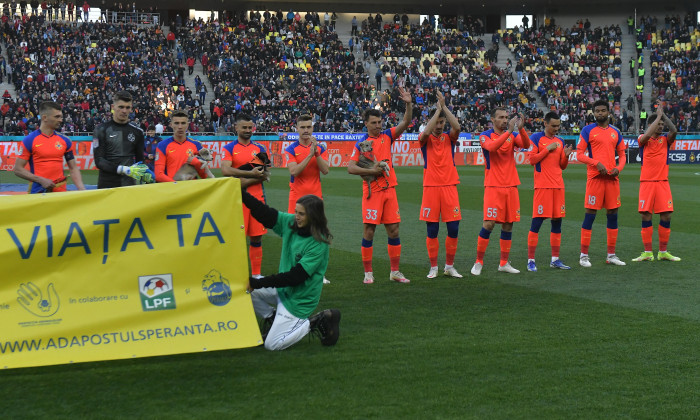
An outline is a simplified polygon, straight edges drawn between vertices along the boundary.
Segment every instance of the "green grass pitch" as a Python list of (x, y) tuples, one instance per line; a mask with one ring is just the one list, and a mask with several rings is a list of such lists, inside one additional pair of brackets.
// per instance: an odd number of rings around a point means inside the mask
[[(333, 282), (324, 288), (320, 306), (342, 309), (341, 337), (336, 347), (324, 347), (316, 340), (305, 340), (287, 351), (272, 353), (262, 348), (0, 371), (0, 412), (4, 418), (398, 418), (547, 418), (697, 418), (700, 411), (700, 287), (696, 275), (700, 227), (700, 169), (690, 165), (672, 165), (670, 178), (676, 204), (669, 250), (684, 261), (635, 263), (630, 260), (641, 253), (640, 218), (636, 211), (639, 165), (628, 165), (621, 174), (622, 196), (617, 253), (628, 265), (622, 268), (605, 264), (605, 213), (600, 211), (594, 225), (590, 252), (593, 268), (584, 269), (577, 265), (585, 183), (585, 167), (572, 164), (565, 172), (568, 213), (563, 225), (561, 259), (573, 267), (570, 272), (549, 269), (549, 221), (542, 225), (537, 256), (539, 273), (526, 273), (526, 251), (532, 204), (532, 167), (519, 166), (522, 221), (514, 226), (511, 261), (522, 273), (515, 275), (497, 272), (499, 226), (494, 232), (481, 277), (467, 275), (475, 258), (476, 240), (482, 221), (483, 167), (460, 167), (460, 196), (463, 214), (456, 267), (466, 278), (424, 278), (428, 271), (424, 223), (418, 220), (422, 176), (420, 168), (398, 168), (402, 254), (401, 270), (412, 280), (410, 284), (390, 283), (385, 230), (379, 226), (374, 242), (375, 285), (362, 285), (360, 179), (337, 167), (323, 178), (324, 198), (334, 240), (327, 277)], [(272, 181), (264, 186), (269, 203), (281, 210), (287, 206), (288, 171), (274, 168)], [(270, 233), (263, 240), (263, 273), (276, 271), (281, 240)], [(445, 226), (441, 223), (440, 269), (444, 263)], [(657, 250), (658, 216), (654, 218), (654, 250)], [(95, 175), (85, 172), (86, 182), (95, 183)]]

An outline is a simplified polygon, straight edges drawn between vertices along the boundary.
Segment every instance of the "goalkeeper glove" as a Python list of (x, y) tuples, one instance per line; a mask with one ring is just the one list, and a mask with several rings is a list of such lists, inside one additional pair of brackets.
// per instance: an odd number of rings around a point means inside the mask
[(139, 183), (144, 184), (155, 183), (155, 177), (154, 173), (150, 169), (146, 169), (142, 176)]
[(120, 165), (116, 171), (120, 174), (126, 175), (134, 179), (140, 183), (153, 183), (155, 178), (153, 173), (148, 167), (148, 166), (140, 162), (136, 163), (136, 164), (129, 166)]

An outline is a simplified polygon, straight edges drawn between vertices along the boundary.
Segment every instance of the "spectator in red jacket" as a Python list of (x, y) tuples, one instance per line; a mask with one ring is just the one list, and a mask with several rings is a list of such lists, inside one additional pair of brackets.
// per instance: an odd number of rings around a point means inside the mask
[(175, 38), (175, 33), (171, 31), (172, 32), (169, 32), (166, 38), (168, 43), (169, 48), (172, 49), (175, 47), (175, 42), (176, 36)]
[(193, 74), (195, 61), (194, 57), (191, 56), (187, 58), (186, 63), (186, 64), (188, 68), (188, 75), (192, 75)]

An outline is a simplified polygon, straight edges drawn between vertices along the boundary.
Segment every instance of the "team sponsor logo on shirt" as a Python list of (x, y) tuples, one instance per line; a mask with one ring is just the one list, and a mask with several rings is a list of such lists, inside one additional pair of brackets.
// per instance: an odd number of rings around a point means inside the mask
[(231, 300), (232, 294), (229, 281), (221, 275), (219, 271), (215, 269), (211, 269), (204, 277), (202, 281), (202, 290), (205, 292), (210, 303), (216, 306), (225, 306)]
[(139, 285), (139, 289), (143, 311), (155, 311), (176, 309), (175, 299), (174, 295), (172, 274), (161, 274), (157, 275), (152, 275), (140, 276), (138, 280)]

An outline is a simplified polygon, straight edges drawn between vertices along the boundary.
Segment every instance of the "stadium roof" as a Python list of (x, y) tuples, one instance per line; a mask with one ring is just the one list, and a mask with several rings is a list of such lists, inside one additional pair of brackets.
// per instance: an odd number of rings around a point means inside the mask
[(579, 14), (585, 19), (587, 12), (594, 11), (597, 15), (602, 12), (632, 14), (635, 8), (642, 12), (663, 10), (664, 13), (680, 13), (698, 9), (697, 3), (686, 1), (671, 1), (660, 5), (658, 1), (644, 0), (620, 0), (613, 2), (606, 0), (590, 0), (574, 4), (564, 0), (504, 0), (496, 2), (489, 0), (438, 0), (430, 2), (423, 0), (385, 0), (379, 1), (363, 0), (347, 2), (331, 2), (320, 0), (292, 1), (273, 1), (261, 0), (253, 1), (219, 0), (155, 0), (144, 4), (155, 4), (161, 9), (236, 10), (257, 10), (267, 8), (271, 10), (281, 9), (285, 11), (292, 9), (302, 11), (312, 10), (357, 13), (379, 12), (383, 13), (434, 14), (448, 14), (466, 13), (474, 15), (497, 14), (530, 14), (547, 12), (549, 14)]

